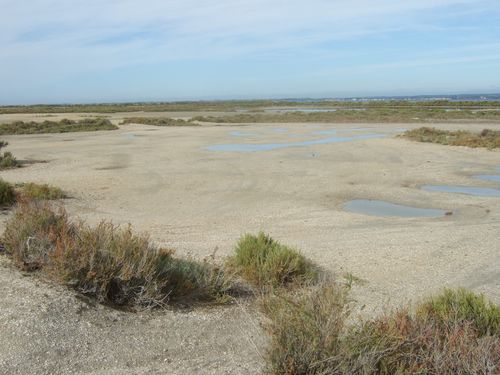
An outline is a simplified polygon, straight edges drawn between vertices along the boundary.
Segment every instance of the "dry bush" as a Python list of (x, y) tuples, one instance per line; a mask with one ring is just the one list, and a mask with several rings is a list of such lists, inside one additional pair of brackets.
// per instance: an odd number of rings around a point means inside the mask
[(172, 250), (159, 248), (153, 245), (146, 234), (134, 234), (130, 227), (120, 228), (108, 222), (102, 222), (95, 227), (91, 227), (82, 222), (71, 222), (62, 207), (57, 212), (46, 203), (40, 202), (22, 203), (7, 223), (3, 241), (7, 253), (11, 255), (18, 266), (28, 271), (39, 270), (46, 275), (102, 302), (121, 305), (146, 307), (161, 306), (171, 302), (226, 302), (233, 285), (222, 269), (206, 262), (175, 258)]
[(327, 282), (311, 288), (287, 293), (282, 292), (263, 298), (262, 309), (267, 318), (265, 325), (270, 337), (270, 343), (267, 354), (267, 371), (272, 374), (423, 374), (498, 374), (500, 370), (500, 338), (497, 329), (500, 320), (498, 316), (499, 307), (485, 301), (484, 297), (463, 291), (446, 291), (441, 295), (422, 303), (414, 313), (404, 309), (356, 324), (345, 324), (352, 307), (346, 286)]

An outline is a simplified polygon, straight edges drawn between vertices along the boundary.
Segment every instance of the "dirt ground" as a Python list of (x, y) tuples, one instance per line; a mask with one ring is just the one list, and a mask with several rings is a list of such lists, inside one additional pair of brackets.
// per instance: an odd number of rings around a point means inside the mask
[[(47, 161), (0, 173), (2, 178), (11, 182), (51, 183), (64, 189), (72, 197), (63, 203), (70, 212), (92, 223), (108, 218), (118, 224), (131, 223), (136, 230), (149, 232), (154, 242), (177, 249), (178, 254), (203, 258), (215, 252), (219, 260), (230, 254), (237, 240), (243, 233), (263, 230), (282, 242), (296, 247), (323, 268), (340, 276), (348, 272), (368, 282), (354, 288), (354, 296), (364, 308), (363, 314), (369, 315), (409, 302), (414, 302), (447, 286), (470, 288), (500, 303), (500, 197), (483, 197), (424, 191), (418, 187), (425, 184), (463, 185), (499, 188), (498, 183), (472, 179), (473, 174), (499, 174), (500, 152), (413, 142), (394, 136), (402, 129), (418, 125), (397, 124), (251, 124), (247, 125), (205, 125), (197, 127), (159, 127), (139, 125), (125, 125), (115, 131), (1, 137), (10, 143), (8, 150), (20, 159)], [(245, 303), (225, 308), (131, 314), (88, 304), (64, 288), (46, 284), (11, 268), (7, 259), (0, 258), (0, 368), (10, 373), (65, 373), (108, 374), (137, 373), (256, 374), (261, 370), (265, 339), (252, 304)], [(440, 208), (454, 214), (438, 218), (414, 218), (380, 217), (344, 212), (342, 204), (356, 198), (376, 199), (423, 208)], [(209, 150), (210, 145), (296, 143), (293, 147), (246, 153)], [(433, 124), (444, 129), (500, 129), (499, 124)], [(381, 137), (334, 143), (314, 142), (334, 135), (345, 137), (373, 134)], [(27, 117), (3, 115), (0, 122)], [(7, 216), (2, 215), (0, 221), (1, 231)], [(301, 141), (309, 141), (309, 146), (296, 145)]]

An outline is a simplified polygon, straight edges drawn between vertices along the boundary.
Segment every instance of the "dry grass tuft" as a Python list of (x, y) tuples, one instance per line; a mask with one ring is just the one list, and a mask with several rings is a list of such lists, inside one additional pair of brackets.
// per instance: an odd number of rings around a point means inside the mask
[(21, 192), (22, 196), (28, 199), (45, 200), (53, 200), (62, 199), (66, 198), (66, 194), (59, 188), (51, 185), (46, 184), (25, 183), (17, 185), (17, 186), (21, 187)]

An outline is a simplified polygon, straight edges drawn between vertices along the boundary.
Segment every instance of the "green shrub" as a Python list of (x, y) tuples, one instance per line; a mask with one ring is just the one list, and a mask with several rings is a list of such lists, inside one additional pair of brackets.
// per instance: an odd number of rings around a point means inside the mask
[(478, 295), (464, 289), (452, 290), (446, 288), (442, 294), (426, 301), (420, 307), (418, 313), (425, 316), (428, 316), (441, 323), (445, 324), (450, 321), (466, 321), (472, 323), (473, 327), (482, 335), (492, 334), (495, 335), (500, 335), (500, 307), (487, 300), (483, 295)]
[[(424, 302), (414, 314), (405, 309), (354, 324), (346, 324), (352, 308), (345, 286), (327, 282), (308, 290), (304, 289), (288, 293), (283, 292), (265, 297), (262, 304), (262, 310), (267, 318), (264, 326), (271, 337), (266, 357), (268, 374), (371, 374), (376, 375), (407, 374), (497, 374), (500, 369), (500, 336), (495, 331), (496, 318), (484, 320), (485, 310), (491, 315), (493, 304), (484, 302), (483, 298), (464, 291), (446, 292), (430, 301), (434, 303)], [(465, 312), (456, 313), (451, 311), (459, 311), (471, 302), (476, 308), (467, 307)]]
[(270, 237), (261, 232), (257, 236), (249, 234), (244, 235), (238, 242), (235, 251), (235, 255), (228, 260), (228, 265), (250, 283), (259, 288), (280, 287), (292, 283), (300, 283), (314, 280), (317, 276), (317, 271), (313, 265), (302, 255), (296, 250), (281, 244)]
[(6, 207), (11, 205), (15, 202), (16, 198), (16, 193), (15, 195), (14, 187), (9, 183), (1, 179), (0, 180), (0, 207)]
[(18, 266), (27, 270), (40, 270), (51, 277), (73, 287), (79, 292), (93, 297), (102, 302), (120, 305), (149, 307), (162, 306), (171, 301), (193, 302), (198, 301), (221, 302), (227, 301), (232, 285), (231, 280), (220, 268), (206, 262), (198, 262), (188, 259), (174, 258), (172, 250), (159, 248), (153, 245), (146, 234), (134, 234), (129, 226), (123, 229), (104, 221), (95, 227), (91, 227), (82, 222), (72, 223), (63, 208), (56, 212), (47, 203), (33, 202), (26, 204), (22, 204), (7, 223), (3, 241), (7, 253), (11, 255)]
[(29, 199), (47, 200), (51, 200), (62, 199), (66, 197), (66, 195), (60, 188), (46, 184), (25, 183), (27, 184), (21, 184), (23, 196)]

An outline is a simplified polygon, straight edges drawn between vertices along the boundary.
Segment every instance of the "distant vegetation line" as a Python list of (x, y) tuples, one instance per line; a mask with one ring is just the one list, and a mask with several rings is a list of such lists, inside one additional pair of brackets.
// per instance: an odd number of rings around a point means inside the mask
[(447, 121), (470, 120), (479, 121), (483, 120), (492, 121), (500, 121), (500, 109), (482, 110), (463, 109), (457, 110), (453, 110), (438, 108), (403, 107), (397, 108), (386, 107), (388, 108), (365, 108), (361, 110), (343, 109), (330, 112), (315, 112), (311, 113), (301, 112), (288, 112), (275, 114), (257, 113), (249, 113), (227, 116), (195, 116), (193, 120), (202, 122), (225, 123), (278, 123), (301, 122), (321, 122), (325, 123), (346, 122), (356, 122), (367, 123), (372, 122), (395, 123), (421, 123), (437, 121)]
[(489, 108), (500, 109), (500, 101), (459, 101), (437, 100), (430, 101), (386, 100), (354, 101), (326, 100), (311, 101), (263, 100), (249, 100), (247, 101), (202, 101), (194, 102), (190, 101), (182, 102), (136, 103), (97, 104), (51, 105), (5, 106), (0, 106), (0, 114), (31, 113), (101, 113), (134, 112), (142, 111), (147, 112), (180, 111), (226, 111), (249, 110), (261, 110), (265, 108), (282, 107), (305, 108), (403, 108), (466, 108), (470, 109)]

